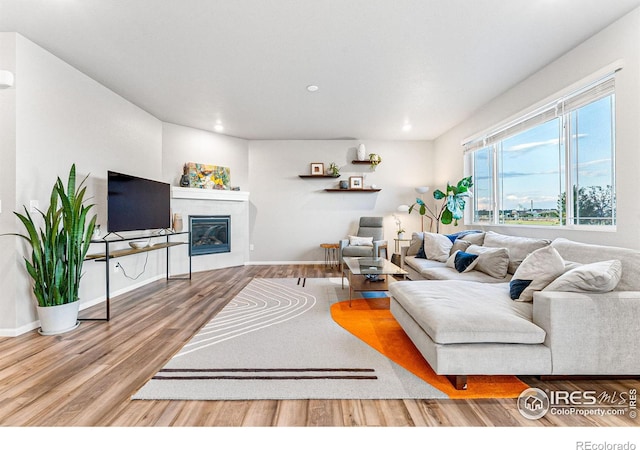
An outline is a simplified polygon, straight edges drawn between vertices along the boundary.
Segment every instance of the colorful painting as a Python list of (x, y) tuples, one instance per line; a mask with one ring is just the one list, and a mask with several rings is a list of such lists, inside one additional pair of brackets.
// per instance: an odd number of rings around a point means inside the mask
[(187, 163), (189, 182), (189, 186), (193, 188), (225, 190), (230, 190), (230, 169), (227, 167), (196, 163), (189, 162), (191, 163)]

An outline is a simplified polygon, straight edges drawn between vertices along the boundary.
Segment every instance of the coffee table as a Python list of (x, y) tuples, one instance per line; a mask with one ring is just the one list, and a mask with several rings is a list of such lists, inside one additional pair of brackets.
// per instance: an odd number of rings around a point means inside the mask
[[(353, 297), (353, 292), (376, 291), (384, 291), (388, 290), (389, 280), (389, 276), (404, 276), (409, 273), (384, 258), (358, 257), (345, 257), (344, 260), (345, 266), (344, 266), (342, 286), (344, 289), (344, 278), (346, 277), (349, 282), (349, 307)], [(371, 279), (376, 277), (378, 281)]]

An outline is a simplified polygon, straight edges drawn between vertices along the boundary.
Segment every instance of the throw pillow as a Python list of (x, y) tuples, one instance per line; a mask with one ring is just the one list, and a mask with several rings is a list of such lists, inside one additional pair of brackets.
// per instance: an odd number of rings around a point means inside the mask
[(473, 270), (477, 262), (478, 255), (468, 253), (457, 250), (449, 257), (446, 263), (447, 267), (454, 269), (461, 273), (466, 272)]
[(545, 288), (545, 290), (570, 292), (598, 292), (600, 293), (612, 291), (617, 285), (620, 280), (622, 273), (622, 263), (618, 260), (610, 260), (582, 265), (568, 271), (556, 279)]
[(420, 232), (413, 232), (412, 234), (411, 241), (406, 254), (408, 256), (413, 256), (418, 254), (423, 249), (423, 239), (424, 233)]
[(521, 301), (533, 301), (533, 292), (542, 290), (565, 271), (565, 264), (563, 259), (554, 247), (547, 246), (531, 252), (517, 268), (510, 283), (510, 295), (512, 300)]
[(427, 259), (433, 260), (445, 263), (450, 255), (450, 250), (453, 244), (449, 238), (445, 235), (434, 233), (424, 233), (424, 251)]
[(373, 237), (367, 237), (353, 236), (349, 235), (349, 241), (351, 246), (373, 246)]
[(506, 277), (509, 264), (509, 250), (506, 248), (494, 248), (475, 245), (470, 245), (465, 252), (479, 255), (476, 262), (474, 269), (485, 273), (495, 278), (502, 278)]
[(456, 251), (466, 251), (467, 249), (471, 244), (471, 243), (463, 239), (458, 238), (453, 244), (449, 254), (453, 255)]
[(461, 251), (457, 251), (454, 257), (454, 265), (456, 270), (461, 273), (463, 272), (467, 272), (474, 269), (477, 264), (477, 262), (479, 255), (468, 253)]

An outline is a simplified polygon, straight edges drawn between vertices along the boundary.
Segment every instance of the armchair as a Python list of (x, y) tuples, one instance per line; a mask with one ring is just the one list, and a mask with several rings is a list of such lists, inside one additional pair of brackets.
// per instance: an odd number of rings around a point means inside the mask
[(344, 262), (343, 257), (379, 257), (381, 250), (385, 250), (385, 258), (387, 255), (387, 243), (384, 239), (383, 217), (361, 217), (359, 221), (359, 227), (356, 236), (351, 236), (347, 239), (340, 240), (340, 256), (341, 268)]

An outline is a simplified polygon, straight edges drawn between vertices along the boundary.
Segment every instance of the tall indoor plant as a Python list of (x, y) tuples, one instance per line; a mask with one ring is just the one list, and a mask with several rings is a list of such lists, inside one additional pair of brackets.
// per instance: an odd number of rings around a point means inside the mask
[(409, 209), (409, 214), (417, 208), (420, 215), (429, 217), (436, 222), (436, 232), (439, 233), (439, 227), (440, 223), (447, 225), (453, 223), (456, 227), (458, 224), (458, 220), (463, 218), (464, 210), (466, 203), (466, 198), (470, 197), (471, 193), (470, 189), (473, 185), (472, 176), (462, 178), (456, 185), (447, 184), (446, 193), (438, 189), (433, 192), (433, 196), (436, 201), (441, 201), (433, 211), (421, 198), (416, 198), (416, 202)]
[(57, 334), (76, 328), (79, 302), (78, 292), (84, 260), (89, 247), (96, 220), (95, 215), (88, 220), (88, 214), (93, 205), (84, 205), (84, 198), (86, 193), (85, 178), (76, 186), (76, 164), (72, 164), (66, 188), (59, 176), (53, 187), (50, 197), (50, 203), (46, 212), (38, 211), (44, 221), (40, 229), (25, 206), (25, 214), (14, 212), (24, 226), (27, 234), (15, 234), (26, 240), (31, 248), (31, 258), (24, 258), (27, 271), (33, 280), (33, 292), (36, 298), (42, 334)]

